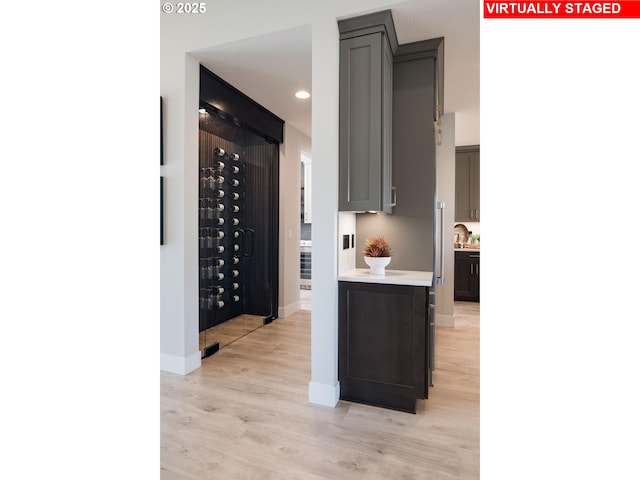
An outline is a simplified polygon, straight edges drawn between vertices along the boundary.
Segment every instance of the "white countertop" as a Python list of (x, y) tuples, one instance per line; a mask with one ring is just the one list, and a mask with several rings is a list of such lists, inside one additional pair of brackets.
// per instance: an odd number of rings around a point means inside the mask
[(480, 252), (480, 248), (454, 248), (454, 251), (471, 252)]
[(369, 268), (356, 268), (356, 269), (348, 271), (338, 276), (338, 281), (361, 282), (367, 283), (390, 284), (416, 286), (432, 286), (433, 278), (433, 272), (419, 271), (389, 270), (385, 270), (386, 275), (371, 275)]

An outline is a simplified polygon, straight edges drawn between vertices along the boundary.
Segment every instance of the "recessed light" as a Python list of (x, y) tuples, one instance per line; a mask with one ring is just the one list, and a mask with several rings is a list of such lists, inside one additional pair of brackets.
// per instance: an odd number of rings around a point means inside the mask
[(295, 93), (295, 96), (300, 99), (306, 99), (310, 97), (310, 93), (306, 91), (302, 90)]

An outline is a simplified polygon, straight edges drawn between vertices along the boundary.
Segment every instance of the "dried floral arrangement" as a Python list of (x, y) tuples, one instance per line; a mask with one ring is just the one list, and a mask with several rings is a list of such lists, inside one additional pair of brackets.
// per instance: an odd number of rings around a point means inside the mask
[(366, 239), (364, 248), (363, 252), (364, 256), (369, 257), (390, 257), (392, 252), (391, 246), (386, 239), (382, 236), (378, 237)]

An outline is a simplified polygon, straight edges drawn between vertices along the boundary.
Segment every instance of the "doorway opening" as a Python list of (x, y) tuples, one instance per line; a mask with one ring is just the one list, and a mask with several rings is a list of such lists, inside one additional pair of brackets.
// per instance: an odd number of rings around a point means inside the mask
[(311, 273), (312, 251), (312, 206), (311, 195), (312, 173), (312, 161), (311, 157), (303, 153), (301, 156), (301, 194), (300, 237), (300, 305), (302, 310), (311, 310)]

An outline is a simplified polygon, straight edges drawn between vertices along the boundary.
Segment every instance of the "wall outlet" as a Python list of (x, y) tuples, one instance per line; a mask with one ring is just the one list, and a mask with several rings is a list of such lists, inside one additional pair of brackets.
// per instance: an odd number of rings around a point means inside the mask
[(344, 235), (343, 236), (343, 249), (348, 249), (349, 247), (349, 236), (350, 235), (346, 234)]

